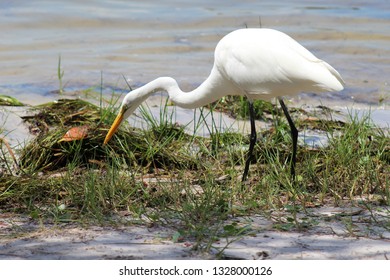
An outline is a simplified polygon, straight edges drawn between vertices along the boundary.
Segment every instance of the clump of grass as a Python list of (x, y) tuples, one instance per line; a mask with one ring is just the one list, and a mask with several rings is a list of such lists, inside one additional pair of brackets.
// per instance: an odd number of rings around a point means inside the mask
[(24, 104), (20, 102), (20, 101), (13, 97), (6, 95), (4, 95), (0, 94), (0, 106), (24, 106)]
[[(46, 171), (50, 171), (62, 168), (71, 163), (84, 164), (95, 162), (104, 159), (105, 150), (101, 146), (102, 140), (107, 128), (101, 109), (91, 103), (77, 99), (63, 99), (34, 107), (32, 110), (38, 112), (32, 116), (23, 117), (24, 121), (29, 123), (29, 130), (39, 135), (35, 139), (22, 149), (20, 157), (20, 166), (25, 172)], [(88, 132), (86, 136), (72, 141), (62, 142), (61, 140), (69, 128), (83, 126), (87, 127)]]
[[(87, 123), (92, 124), (97, 124), (100, 122), (103, 113), (101, 109), (89, 102), (79, 99), (60, 99), (55, 101), (35, 106), (29, 110), (36, 114), (29, 116), (22, 116), (22, 119), (29, 124), (29, 130), (35, 134), (44, 133), (48, 132), (51, 127), (68, 127), (82, 125)], [(109, 117), (114, 118), (113, 114)]]
[[(77, 99), (73, 100), (63, 99), (39, 106), (33, 110), (38, 110), (37, 114), (23, 118), (34, 125), (29, 130), (39, 131), (39, 135), (21, 151), (20, 164), (22, 169), (31, 171), (51, 171), (65, 167), (70, 163), (83, 166), (96, 164), (104, 166), (106, 162), (114, 162), (129, 166), (140, 165), (153, 168), (164, 166), (174, 167), (175, 166), (196, 168), (196, 164), (192, 158), (187, 155), (176, 140), (184, 136), (183, 129), (175, 125), (161, 127), (157, 125), (148, 131), (143, 131), (123, 125), (114, 138), (106, 147), (102, 145), (105, 136), (115, 116), (88, 102)], [(71, 127), (86, 127), (88, 131), (86, 136), (72, 141), (60, 141)]]
[(99, 171), (91, 168), (87, 169), (69, 165), (65, 168), (54, 173), (36, 174), (26, 174), (16, 177), (9, 176), (0, 178), (0, 207), (12, 211), (30, 214), (34, 218), (39, 218), (53, 220), (57, 222), (79, 221), (84, 223), (88, 223), (88, 219), (104, 222), (113, 212), (127, 209), (137, 213), (139, 204), (130, 204), (137, 199), (137, 191), (140, 184), (135, 182), (127, 173), (122, 173), (117, 170), (111, 169)]
[(371, 121), (368, 115), (359, 120), (357, 116), (352, 117), (346, 124), (340, 136), (331, 137), (329, 146), (324, 149), (323, 154), (322, 164), (318, 164), (317, 169), (320, 173), (321, 188), (328, 193), (332, 193), (335, 198), (349, 198), (360, 195), (366, 195), (376, 193), (386, 196), (386, 188), (389, 187), (387, 178), (390, 174), (389, 162), (388, 157), (390, 150), (390, 139), (385, 135), (383, 131), (375, 127)]

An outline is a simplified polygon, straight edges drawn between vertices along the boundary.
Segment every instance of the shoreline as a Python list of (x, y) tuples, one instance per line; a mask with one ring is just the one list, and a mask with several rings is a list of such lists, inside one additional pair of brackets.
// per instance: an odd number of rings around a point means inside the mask
[[(336, 119), (345, 121), (348, 120), (348, 116), (358, 116), (358, 118), (369, 116), (374, 124), (385, 131), (389, 131), (390, 127), (390, 106), (386, 104), (376, 105), (352, 102), (347, 104), (341, 104), (334, 100), (328, 100), (299, 98), (299, 96), (291, 99), (286, 97), (288, 107), (295, 108), (300, 108), (312, 112), (316, 111), (317, 106), (325, 106), (335, 111), (332, 116)], [(35, 106), (65, 98), (76, 98), (88, 101), (98, 105), (98, 101), (95, 99), (78, 97), (77, 91), (69, 94), (47, 96), (42, 100), (33, 102), (34, 105), (22, 106), (0, 106), (0, 124), (3, 130), (2, 137), (5, 137), (12, 147), (16, 147), (25, 144), (35, 137), (29, 133), (28, 129), (24, 124), (21, 116), (31, 115), (30, 109)], [(231, 129), (232, 131), (246, 134), (249, 133), (249, 120), (240, 120), (234, 119), (221, 112), (217, 112), (216, 115), (218, 119), (217, 122), (223, 123), (222, 131)], [(169, 106), (174, 112), (178, 125), (189, 125), (193, 120), (194, 114), (194, 110), (190, 109), (184, 109), (177, 106)], [(165, 95), (157, 94), (150, 98), (145, 102), (157, 121), (159, 117), (159, 106), (163, 105), (165, 101)], [(131, 125), (139, 128), (143, 128), (147, 127), (147, 123), (139, 117), (138, 109), (128, 120)], [(256, 121), (259, 132), (267, 126), (266, 122)], [(204, 137), (208, 137), (207, 132), (198, 135)], [(191, 129), (185, 131), (190, 135), (192, 134)], [(206, 120), (209, 125), (212, 120), (210, 118)], [(315, 103), (316, 105), (312, 105), (309, 103)], [(20, 100), (27, 104), (24, 100)], [(117, 104), (121, 104), (119, 100)]]

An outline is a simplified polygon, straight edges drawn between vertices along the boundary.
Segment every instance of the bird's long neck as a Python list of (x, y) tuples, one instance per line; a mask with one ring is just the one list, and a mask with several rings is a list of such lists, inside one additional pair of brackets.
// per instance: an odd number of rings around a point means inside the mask
[(230, 94), (232, 93), (227, 90), (231, 91), (231, 87), (222, 82), (222, 80), (217, 71), (213, 67), (213, 69), (209, 77), (197, 88), (192, 91), (188, 92), (183, 92), (178, 85), (175, 79), (168, 77), (161, 77), (154, 80), (140, 88), (145, 95), (142, 99), (144, 100), (151, 94), (158, 91), (166, 91), (168, 94), (170, 99), (177, 105), (181, 107), (191, 109), (200, 107), (213, 102), (217, 100), (226, 95)]

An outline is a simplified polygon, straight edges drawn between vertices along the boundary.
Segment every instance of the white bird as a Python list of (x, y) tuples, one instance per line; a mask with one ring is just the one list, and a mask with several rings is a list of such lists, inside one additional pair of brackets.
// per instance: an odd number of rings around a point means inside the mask
[(317, 58), (309, 51), (289, 36), (277, 30), (261, 28), (249, 28), (234, 31), (223, 37), (216, 46), (214, 57), (214, 65), (208, 78), (197, 88), (190, 92), (183, 92), (179, 87), (175, 79), (168, 77), (160, 77), (148, 83), (141, 87), (131, 91), (125, 96), (117, 116), (105, 138), (104, 145), (110, 140), (122, 121), (130, 116), (142, 102), (146, 100), (151, 94), (160, 91), (166, 91), (173, 102), (180, 107), (192, 109), (211, 103), (227, 95), (237, 95), (246, 96), (249, 104), (251, 131), (250, 144), (242, 180), (246, 180), (256, 139), (256, 134), (254, 118), (253, 100), (257, 99), (268, 100), (277, 97), (279, 101), (290, 126), (293, 144), (291, 163), (291, 174), (295, 178), (295, 168), (298, 132), (281, 97), (287, 95), (295, 95), (302, 92), (341, 91), (344, 87), (344, 82), (340, 75), (334, 68), (324, 61)]

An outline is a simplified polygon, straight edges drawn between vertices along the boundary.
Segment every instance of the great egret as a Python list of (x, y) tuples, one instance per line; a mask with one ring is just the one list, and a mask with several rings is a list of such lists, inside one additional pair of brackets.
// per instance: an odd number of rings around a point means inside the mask
[(254, 118), (253, 99), (269, 100), (277, 96), (291, 129), (293, 148), (291, 162), (291, 174), (295, 178), (295, 168), (298, 132), (281, 97), (287, 95), (295, 95), (303, 91), (309, 92), (328, 91), (339, 91), (343, 89), (344, 82), (340, 75), (334, 68), (324, 61), (317, 58), (305, 48), (289, 36), (277, 30), (261, 28), (249, 28), (234, 31), (223, 37), (216, 46), (214, 57), (214, 65), (208, 78), (197, 88), (190, 92), (183, 92), (179, 87), (175, 79), (168, 77), (160, 77), (135, 90), (130, 91), (123, 100), (118, 114), (104, 140), (104, 145), (109, 141), (122, 121), (130, 116), (142, 102), (146, 100), (152, 93), (159, 91), (166, 91), (173, 102), (180, 107), (193, 109), (213, 102), (227, 95), (237, 95), (246, 96), (249, 103), (249, 108), (251, 129), (250, 144), (242, 180), (246, 180), (256, 139), (256, 134)]

